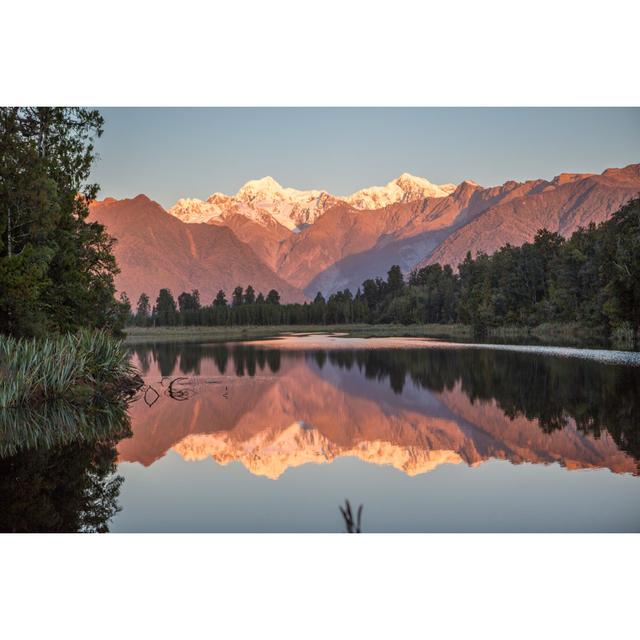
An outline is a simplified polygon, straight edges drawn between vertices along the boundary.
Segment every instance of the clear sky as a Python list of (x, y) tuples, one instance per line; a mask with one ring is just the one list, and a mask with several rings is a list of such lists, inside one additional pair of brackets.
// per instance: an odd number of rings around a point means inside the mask
[(102, 186), (101, 197), (129, 198), (142, 192), (169, 208), (179, 197), (205, 198), (216, 190), (233, 195), (246, 181), (270, 175), (284, 186), (323, 189), (337, 195), (345, 195), (363, 187), (384, 184), (406, 171), (435, 183), (458, 182), (468, 178), (488, 187), (512, 179), (551, 178), (561, 172), (600, 172), (607, 168), (640, 162), (640, 109), (622, 108), (405, 108), (104, 108), (105, 131), (96, 148), (100, 155), (91, 178)]

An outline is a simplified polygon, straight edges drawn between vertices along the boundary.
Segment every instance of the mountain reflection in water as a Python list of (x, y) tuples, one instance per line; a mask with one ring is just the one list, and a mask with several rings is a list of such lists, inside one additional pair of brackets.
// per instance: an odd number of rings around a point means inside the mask
[[(119, 461), (151, 465), (173, 449), (186, 461), (213, 458), (219, 465), (239, 460), (252, 474), (278, 479), (287, 469), (310, 463), (327, 463), (341, 457), (354, 457), (369, 463), (392, 466), (413, 477), (448, 463), (474, 465), (493, 459), (540, 464), (557, 463), (568, 469), (605, 468), (615, 473), (638, 474), (640, 455), (638, 430), (640, 374), (638, 367), (495, 350), (405, 349), (287, 351), (257, 344), (186, 344), (136, 345), (132, 359), (161, 397), (151, 406), (140, 400), (129, 407), (133, 435), (118, 444)], [(175, 383), (185, 401), (179, 402), (165, 394), (168, 380), (180, 376), (186, 378)]]

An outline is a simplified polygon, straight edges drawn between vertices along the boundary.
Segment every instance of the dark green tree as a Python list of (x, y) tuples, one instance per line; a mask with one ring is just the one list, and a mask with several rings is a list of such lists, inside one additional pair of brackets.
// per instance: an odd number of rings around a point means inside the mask
[(310, 315), (309, 320), (315, 324), (325, 324), (327, 320), (326, 316), (327, 314), (327, 308), (326, 301), (321, 292), (318, 292), (313, 302), (310, 306)]
[(227, 301), (225, 296), (225, 292), (221, 289), (217, 293), (216, 297), (213, 302), (213, 306), (216, 307), (226, 307), (227, 305)]
[(130, 323), (132, 319), (132, 308), (130, 300), (126, 292), (122, 291), (119, 297), (119, 311), (121, 315), (121, 324), (122, 326), (126, 325)]
[(242, 306), (243, 302), (243, 289), (241, 286), (237, 286), (233, 292), (232, 299), (232, 303), (234, 307)]
[(617, 212), (601, 228), (604, 257), (602, 261), (602, 270), (607, 279), (604, 289), (604, 313), (612, 324), (628, 323), (633, 333), (635, 345), (638, 343), (640, 330), (640, 197), (631, 201)]
[(280, 304), (280, 296), (277, 290), (273, 289), (271, 289), (268, 293), (266, 300), (267, 304), (278, 305)]
[(185, 312), (194, 311), (198, 311), (200, 308), (199, 294), (198, 290), (193, 290), (191, 293), (183, 292), (178, 296), (178, 306), (181, 313)]
[(394, 294), (398, 292), (403, 288), (404, 284), (404, 280), (403, 275), (399, 266), (394, 264), (388, 271), (387, 286), (387, 293)]
[(156, 301), (155, 310), (156, 322), (160, 325), (174, 325), (176, 322), (176, 314), (177, 310), (175, 301), (172, 294), (169, 289), (163, 288), (160, 291)]
[(149, 298), (147, 294), (143, 292), (139, 297), (136, 309), (136, 322), (139, 324), (145, 324), (150, 315), (150, 302)]
[(249, 305), (254, 304), (256, 300), (255, 291), (251, 285), (248, 285), (244, 293), (243, 300), (244, 304)]

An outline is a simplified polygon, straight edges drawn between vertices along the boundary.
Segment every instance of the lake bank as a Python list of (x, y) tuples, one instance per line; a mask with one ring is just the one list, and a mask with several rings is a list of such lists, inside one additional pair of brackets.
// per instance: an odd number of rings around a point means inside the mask
[[(476, 340), (472, 326), (460, 324), (436, 324), (414, 325), (390, 324), (341, 324), (335, 325), (287, 325), (265, 326), (185, 326), (163, 327), (128, 327), (125, 344), (139, 344), (147, 342), (180, 341), (229, 341), (263, 339), (298, 333), (341, 333), (354, 337), (368, 338), (389, 337), (423, 337), (467, 341)], [(625, 349), (633, 349), (633, 335), (620, 329), (610, 339), (591, 328), (574, 323), (547, 323), (535, 327), (507, 326), (488, 328), (484, 340), (504, 342), (530, 342), (555, 346), (576, 346)]]
[(342, 333), (364, 337), (403, 337), (407, 336), (443, 338), (447, 337), (472, 338), (472, 332), (470, 327), (463, 325), (408, 325), (392, 324), (382, 325), (360, 324), (339, 324), (335, 325), (285, 325), (263, 326), (196, 326), (152, 327), (129, 327), (126, 331), (125, 343), (136, 344), (149, 341), (194, 340), (210, 339), (223, 341), (228, 340), (249, 340), (261, 338), (270, 338), (293, 333)]
[(37, 406), (52, 402), (65, 401), (75, 405), (89, 404), (98, 400), (116, 400), (132, 394), (141, 381), (130, 360), (122, 341), (103, 331), (82, 331), (39, 339), (17, 339), (9, 337), (0, 337), (0, 410), (28, 406)]

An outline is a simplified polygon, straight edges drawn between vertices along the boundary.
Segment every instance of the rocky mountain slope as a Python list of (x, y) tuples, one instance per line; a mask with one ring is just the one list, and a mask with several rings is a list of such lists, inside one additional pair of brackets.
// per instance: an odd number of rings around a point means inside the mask
[(509, 181), (494, 187), (484, 187), (467, 180), (458, 185), (435, 185), (422, 178), (404, 174), (384, 187), (370, 187), (343, 198), (318, 190), (303, 191), (282, 187), (270, 177), (248, 182), (232, 197), (216, 192), (206, 200), (180, 199), (168, 214), (153, 202), (154, 217), (149, 218), (150, 200), (105, 201), (92, 207), (95, 216), (109, 226), (120, 241), (116, 251), (122, 271), (117, 288), (125, 288), (130, 295), (142, 287), (153, 291), (162, 283), (179, 291), (198, 288), (208, 296), (212, 289), (225, 288), (228, 294), (234, 286), (251, 284), (258, 289), (277, 288), (286, 300), (311, 299), (319, 290), (326, 294), (348, 287), (354, 292), (365, 278), (384, 276), (392, 264), (399, 264), (405, 273), (429, 263), (451, 264), (455, 269), (469, 251), (491, 253), (508, 242), (516, 246), (531, 240), (541, 227), (568, 236), (579, 227), (607, 219), (619, 207), (640, 192), (640, 163), (621, 169), (609, 169), (598, 175), (567, 173), (550, 180)]
[(90, 208), (90, 219), (98, 221), (106, 226), (108, 232), (117, 239), (115, 254), (121, 272), (116, 279), (117, 290), (126, 292), (134, 305), (142, 292), (148, 293), (153, 304), (160, 288), (169, 287), (176, 298), (182, 292), (197, 288), (203, 303), (210, 304), (220, 287), (229, 295), (235, 286), (252, 284), (257, 291), (268, 292), (272, 287), (279, 291), (284, 301), (301, 301), (304, 297), (302, 292), (284, 281), (257, 255), (249, 245), (239, 239), (231, 228), (226, 226), (202, 224), (185, 224), (167, 214), (161, 206), (142, 194), (135, 198), (117, 201), (110, 199), (93, 203)]
[(623, 204), (640, 192), (640, 164), (620, 169), (608, 169), (600, 175), (586, 174), (561, 174), (549, 182), (541, 181), (537, 188), (525, 196), (510, 199), (506, 202), (497, 203), (483, 215), (455, 231), (420, 264), (435, 263), (458, 265), (470, 250), (474, 256), (479, 251), (491, 253), (507, 243), (517, 246), (533, 239), (537, 231), (543, 227), (567, 237), (581, 226), (604, 221)]
[[(319, 290), (323, 292), (346, 288), (354, 290), (368, 277), (384, 277), (391, 264), (397, 264), (407, 273), (434, 250), (454, 231), (480, 216), (491, 207), (497, 204), (534, 191), (539, 185), (539, 180), (525, 183), (508, 182), (503, 185), (486, 189), (465, 180), (446, 198), (430, 198), (410, 203), (401, 203), (370, 212), (358, 212), (353, 216), (344, 215), (340, 221), (332, 219), (330, 211), (302, 235), (288, 241), (293, 247), (320, 245), (313, 248), (316, 253), (332, 252), (331, 257), (320, 263), (315, 275), (307, 283), (301, 277), (305, 272), (305, 263), (298, 270), (291, 260), (295, 260), (295, 250), (284, 257), (289, 264), (281, 264), (283, 274), (296, 273), (300, 279), (292, 280), (310, 293)], [(356, 251), (347, 243), (356, 238), (359, 244)], [(287, 250), (288, 245), (284, 244), (282, 249)], [(322, 237), (332, 240), (323, 242)], [(342, 240), (346, 230), (346, 241)]]

